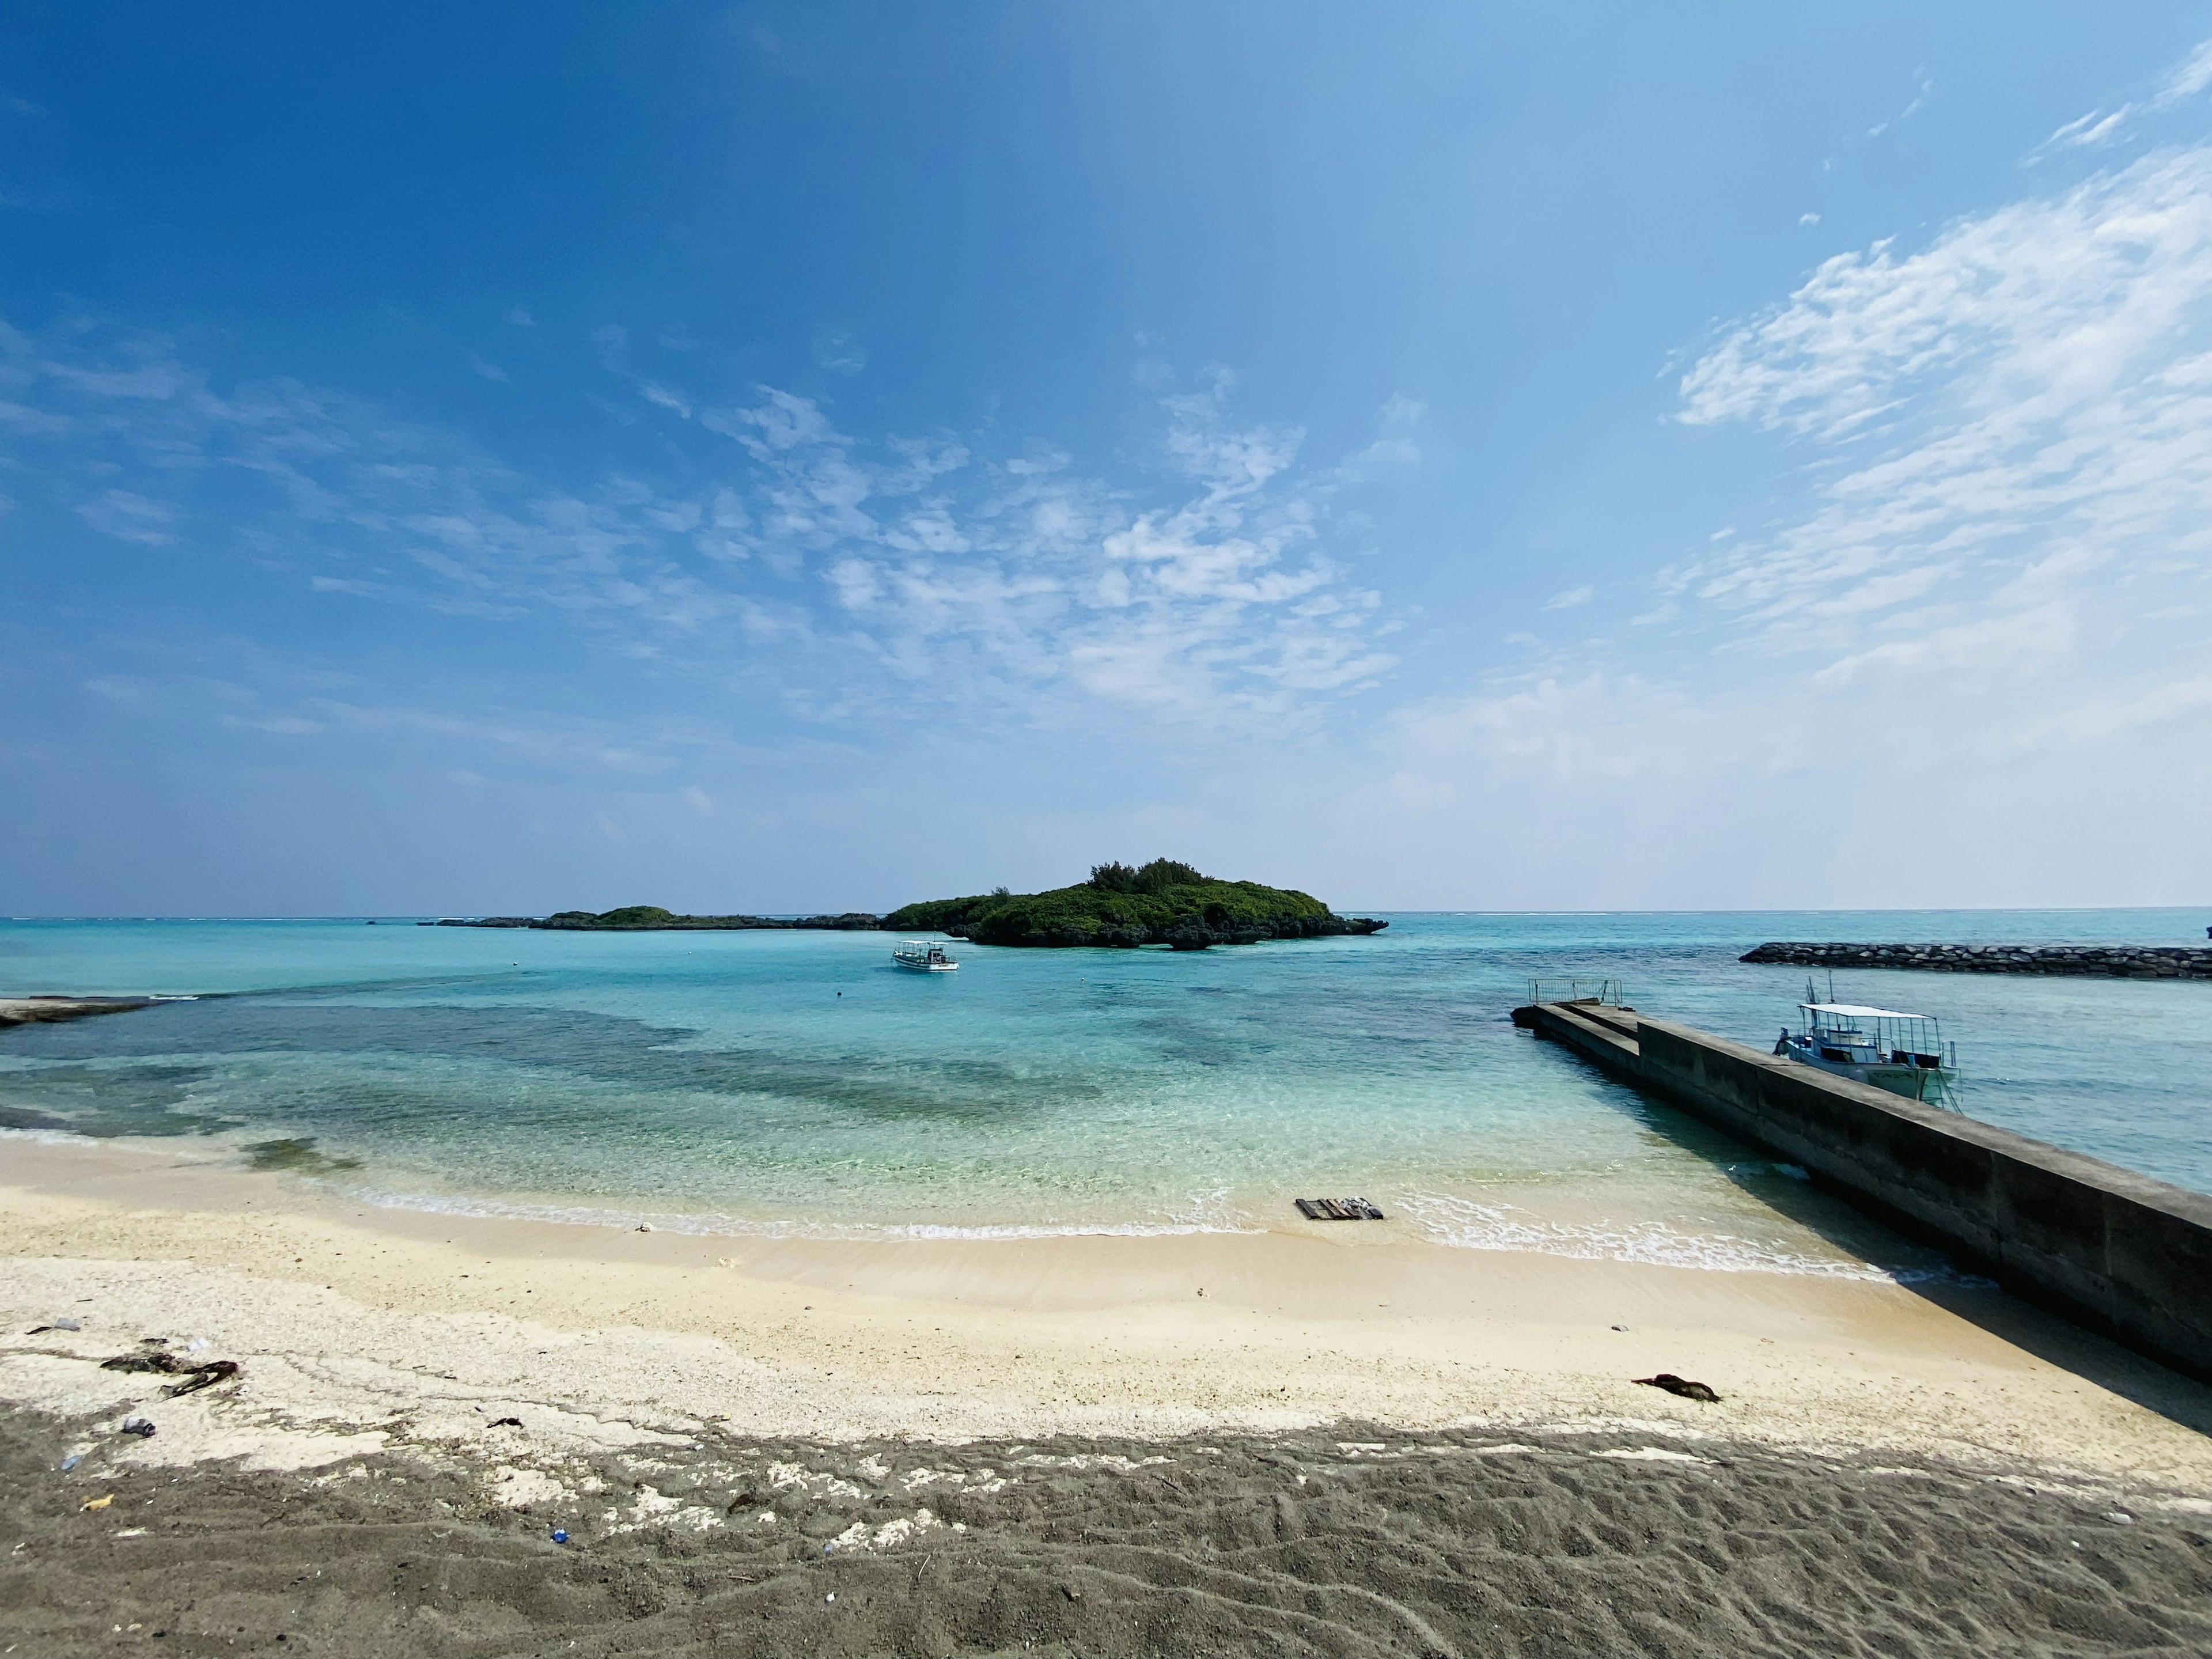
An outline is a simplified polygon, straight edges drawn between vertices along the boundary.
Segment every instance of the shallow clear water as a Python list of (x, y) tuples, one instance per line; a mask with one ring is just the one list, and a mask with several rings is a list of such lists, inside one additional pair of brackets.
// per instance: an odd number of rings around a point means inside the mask
[[(1441, 1242), (1745, 1269), (1858, 1273), (1864, 1255), (1906, 1269), (1927, 1261), (1808, 1194), (1784, 1170), (1510, 1029), (1531, 977), (1620, 976), (1637, 1006), (1765, 1046), (1795, 1011), (1806, 971), (1736, 962), (1762, 939), (2187, 942), (2205, 926), (2196, 912), (1401, 915), (1378, 938), (1278, 944), (1202, 953), (994, 951), (958, 945), (959, 973), (925, 976), (894, 969), (880, 933), (547, 933), (320, 921), (0, 922), (0, 991), (201, 993), (151, 1011), (0, 1034), (0, 1121), (99, 1134), (185, 1134), (224, 1157), (276, 1139), (313, 1139), (307, 1170), (376, 1201), (726, 1231), (980, 1232), (1249, 1226), (1279, 1220), (1295, 1194), (1366, 1194)], [(1973, 1115), (2203, 1190), (2212, 1190), (2205, 1107), (2212, 985), (1857, 972), (1837, 976), (1838, 994), (1940, 1016), (1968, 1080), (1962, 1103)]]

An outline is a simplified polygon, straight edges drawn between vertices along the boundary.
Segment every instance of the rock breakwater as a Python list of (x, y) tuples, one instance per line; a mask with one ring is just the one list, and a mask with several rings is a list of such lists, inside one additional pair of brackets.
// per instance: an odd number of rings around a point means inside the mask
[(1741, 962), (1835, 968), (1879, 968), (1936, 971), (2212, 981), (2212, 950), (2200, 947), (1767, 942), (1742, 955)]

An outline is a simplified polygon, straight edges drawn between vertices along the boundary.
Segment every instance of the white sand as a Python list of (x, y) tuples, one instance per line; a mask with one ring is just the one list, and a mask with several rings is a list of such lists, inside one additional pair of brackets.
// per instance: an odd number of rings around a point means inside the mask
[[(835, 1439), (1171, 1434), (1367, 1421), (1400, 1426), (1624, 1427), (1841, 1451), (1878, 1449), (2203, 1495), (2212, 1483), (2211, 1392), (1990, 1290), (1925, 1296), (1892, 1284), (1657, 1267), (1437, 1247), (1372, 1224), (1254, 1236), (873, 1243), (736, 1240), (379, 1210), (345, 1202), (301, 1180), (181, 1162), (173, 1149), (0, 1136), (0, 1398), (67, 1413), (144, 1410), (161, 1428), (128, 1455), (158, 1462), (234, 1455), (266, 1467), (318, 1467), (385, 1446), (466, 1443), (514, 1459), (684, 1437), (713, 1419), (741, 1433)], [(243, 1362), (244, 1378), (176, 1401), (159, 1398), (160, 1378), (101, 1371), (92, 1363), (151, 1335)], [(1710, 1382), (1724, 1400), (1703, 1407), (1630, 1382), (1662, 1370)], [(64, 1316), (84, 1328), (26, 1334)]]

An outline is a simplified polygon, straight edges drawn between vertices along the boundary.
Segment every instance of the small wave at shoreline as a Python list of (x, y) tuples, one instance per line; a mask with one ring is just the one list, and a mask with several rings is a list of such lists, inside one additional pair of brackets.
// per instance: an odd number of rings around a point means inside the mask
[(975, 1224), (837, 1222), (817, 1220), (772, 1220), (728, 1216), (512, 1201), (489, 1198), (350, 1189), (348, 1196), (376, 1207), (438, 1214), (632, 1230), (643, 1223), (656, 1231), (684, 1236), (804, 1239), (836, 1242), (1033, 1239), (1080, 1237), (1151, 1237), (1262, 1233), (1267, 1230), (1224, 1218), (1170, 1218), (1158, 1221)]
[(21, 1140), (35, 1144), (92, 1146), (103, 1144), (98, 1138), (70, 1131), (44, 1128), (18, 1127), (0, 1127), (0, 1140)]
[(1724, 1273), (1757, 1273), (1904, 1285), (1938, 1282), (1978, 1287), (1993, 1282), (1962, 1273), (1947, 1262), (1923, 1267), (1883, 1266), (1846, 1258), (1817, 1258), (1730, 1234), (1688, 1235), (1660, 1222), (1579, 1224), (1547, 1221), (1515, 1206), (1488, 1204), (1447, 1194), (1411, 1194), (1398, 1198), (1399, 1207), (1431, 1242), (1450, 1248), (1540, 1254), (1579, 1260), (1624, 1261)]

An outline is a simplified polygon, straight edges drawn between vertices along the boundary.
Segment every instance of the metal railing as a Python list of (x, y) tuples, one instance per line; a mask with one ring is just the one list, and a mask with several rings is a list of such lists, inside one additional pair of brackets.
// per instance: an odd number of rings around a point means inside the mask
[(1528, 981), (1530, 1006), (1549, 1003), (1587, 1001), (1615, 1007), (1624, 1006), (1623, 981), (1609, 977), (1571, 977), (1563, 979)]

